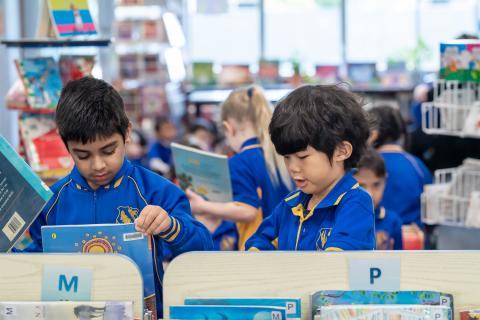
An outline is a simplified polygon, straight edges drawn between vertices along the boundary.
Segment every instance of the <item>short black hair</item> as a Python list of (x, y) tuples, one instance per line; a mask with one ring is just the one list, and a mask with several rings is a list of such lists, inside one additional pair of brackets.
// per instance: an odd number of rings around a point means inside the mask
[(347, 141), (353, 145), (352, 155), (344, 163), (345, 169), (354, 168), (365, 148), (369, 133), (369, 128), (367, 119), (361, 105), (361, 99), (356, 95), (344, 89), (342, 85), (305, 85), (294, 90), (279, 102), (275, 108), (269, 128), (270, 135), (277, 152), (282, 155), (290, 154), (304, 150), (310, 145), (317, 150), (325, 153), (331, 161), (336, 147), (343, 141)]
[(375, 149), (371, 148), (367, 148), (366, 150), (360, 159), (357, 165), (357, 169), (368, 169), (374, 172), (377, 177), (382, 177), (382, 178), (386, 177), (387, 171), (386, 173), (386, 168), (385, 163), (382, 157)]
[(109, 137), (116, 133), (120, 133), (125, 141), (128, 128), (129, 121), (124, 109), (123, 101), (118, 92), (109, 84), (102, 80), (91, 77), (85, 77), (78, 80), (71, 81), (63, 88), (56, 110), (56, 123), (61, 137), (66, 146), (68, 141), (77, 141), (83, 143), (93, 142), (99, 137)]
[(158, 132), (163, 126), (163, 125), (167, 124), (171, 122), (169, 118), (165, 116), (158, 116), (155, 120), (154, 128), (155, 132)]
[(388, 143), (393, 143), (397, 142), (400, 138), (406, 134), (406, 126), (401, 114), (400, 111), (390, 106), (378, 106), (374, 107), (368, 111), (368, 115), (369, 119), (372, 129), (378, 131), (378, 136), (372, 145), (376, 148)]

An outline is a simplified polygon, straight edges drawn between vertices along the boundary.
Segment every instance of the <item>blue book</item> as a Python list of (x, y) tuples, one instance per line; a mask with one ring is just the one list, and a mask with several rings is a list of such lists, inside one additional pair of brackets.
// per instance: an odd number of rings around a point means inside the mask
[(450, 307), (453, 311), (453, 297), (451, 294), (433, 291), (367, 291), (355, 290), (351, 291), (333, 290), (324, 290), (316, 292), (311, 295), (312, 317), (319, 313), (322, 306), (337, 305), (420, 305), (445, 306)]
[(204, 151), (178, 144), (172, 142), (171, 146), (176, 175), (180, 185), (183, 190), (189, 188), (201, 195), (209, 201), (220, 202), (229, 202), (233, 200), (233, 196), (227, 157), (226, 156)]
[(253, 306), (194, 306), (170, 306), (170, 319), (173, 320), (247, 320), (286, 320), (285, 308), (277, 307)]
[(277, 307), (281, 307), (285, 308), (286, 314), (286, 319), (301, 319), (301, 299), (297, 298), (187, 298), (183, 301), (185, 305), (226, 305), (237, 306), (239, 305)]
[(155, 310), (155, 287), (154, 280), (152, 248), (150, 238), (135, 230), (134, 224), (92, 224), (90, 225), (67, 225), (43, 226), (41, 230), (42, 235), (43, 249), (44, 252), (65, 253), (115, 253), (126, 255), (138, 265), (143, 279), (145, 304), (149, 310)]
[(53, 194), (50, 190), (32, 170), (0, 134), (0, 252), (6, 252), (13, 247), (15, 243), (28, 228), (41, 211)]

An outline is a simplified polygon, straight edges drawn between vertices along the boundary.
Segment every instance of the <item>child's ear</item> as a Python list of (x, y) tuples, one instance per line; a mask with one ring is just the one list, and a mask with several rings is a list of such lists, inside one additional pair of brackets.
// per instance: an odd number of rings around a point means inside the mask
[(379, 134), (379, 131), (377, 129), (373, 129), (372, 131), (371, 129), (370, 135), (367, 141), (367, 142), (369, 146), (373, 146), (375, 142), (378, 138)]
[(335, 150), (334, 155), (334, 161), (343, 161), (347, 160), (351, 156), (353, 149), (353, 147), (351, 143), (347, 141), (343, 141), (339, 144), (338, 144)]
[(235, 127), (234, 127), (230, 121), (226, 120), (227, 121), (223, 121), (222, 124), (224, 128), (225, 132), (231, 136), (235, 136), (234, 135), (236, 131)]
[(126, 133), (125, 139), (125, 143), (130, 143), (131, 141), (132, 125), (133, 124), (129, 123)]

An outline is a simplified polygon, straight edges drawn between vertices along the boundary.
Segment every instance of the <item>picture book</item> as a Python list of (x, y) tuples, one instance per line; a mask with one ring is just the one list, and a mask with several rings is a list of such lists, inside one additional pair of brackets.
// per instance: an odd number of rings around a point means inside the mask
[(279, 70), (279, 61), (277, 60), (267, 60), (263, 59), (258, 62), (260, 63), (259, 64), (258, 77), (261, 82), (265, 84), (273, 84), (278, 83), (280, 79)]
[(210, 201), (219, 202), (228, 202), (233, 200), (232, 189), (228, 164), (228, 160), (226, 156), (200, 150), (175, 143), (172, 143), (171, 146), (176, 175), (183, 190), (189, 188), (201, 195)]
[(416, 305), (331, 305), (321, 307), (319, 311), (313, 316), (313, 320), (388, 320), (392, 319), (403, 320), (446, 320), (451, 319), (452, 312), (450, 308), (446, 306)]
[(165, 91), (164, 86), (160, 85), (147, 85), (141, 88), (142, 96), (143, 116), (168, 116), (169, 112), (167, 100)]
[(476, 309), (474, 310), (466, 310), (460, 311), (460, 320), (475, 320), (480, 319), (480, 309)]
[(173, 320), (247, 320), (286, 320), (285, 308), (277, 307), (253, 306), (203, 306), (191, 305), (189, 306), (170, 306), (170, 319)]
[(318, 80), (320, 83), (327, 84), (335, 84), (339, 79), (339, 66), (335, 65), (317, 65), (315, 68), (315, 76)]
[(60, 74), (62, 81), (63, 85), (67, 84), (70, 80), (75, 80), (91, 75), (95, 62), (95, 57), (88, 55), (62, 55), (59, 59), (59, 66)]
[(95, 25), (88, 6), (88, 0), (47, 0), (52, 26), (57, 37), (57, 38), (61, 38), (79, 36), (96, 35), (97, 33)]
[(12, 301), (10, 302), (0, 302), (0, 320), (24, 320), (28, 319), (43, 320), (82, 320), (93, 319), (116, 320), (133, 320), (133, 303), (128, 301), (53, 301)]
[(28, 228), (38, 215), (44, 206), (49, 200), (53, 194), (50, 190), (15, 151), (9, 144), (4, 137), (0, 135), (0, 252), (6, 252), (12, 248), (15, 243)]
[(57, 131), (53, 114), (40, 114), (22, 113), (19, 119), (19, 124), (20, 134), (23, 141), (28, 161), (33, 170), (37, 172), (54, 171), (58, 171), (60, 176), (67, 174), (73, 167), (74, 163), (60, 136)]
[(377, 76), (376, 65), (375, 63), (348, 63), (347, 67), (348, 77), (353, 84), (363, 85), (361, 84), (368, 84), (376, 81)]
[(137, 54), (125, 54), (119, 56), (120, 75), (122, 78), (131, 79), (136, 78), (138, 77), (140, 72), (139, 63), (139, 55)]
[(240, 64), (228, 64), (222, 66), (222, 69), (218, 77), (218, 83), (221, 85), (240, 85), (249, 83), (252, 81), (250, 72), (249, 65), (245, 64), (246, 65)]
[(379, 305), (383, 304), (396, 305), (412, 305), (416, 304), (421, 305), (443, 305), (447, 306), (453, 310), (453, 297), (451, 294), (432, 291), (353, 291), (331, 290), (314, 292), (311, 296), (312, 315), (315, 315), (319, 308), (329, 305), (361, 305), (374, 304)]
[(222, 305), (229, 306), (227, 305), (236, 306), (257, 306), (276, 307), (280, 307), (285, 308), (286, 316), (287, 319), (301, 319), (301, 298), (187, 298), (183, 301), (185, 305)]
[(17, 70), (26, 90), (27, 100), (29, 104), (32, 108), (48, 108), (55, 109), (58, 102), (62, 88), (62, 84), (58, 65), (51, 56), (46, 58), (25, 58), (21, 60), (15, 60)]
[(215, 84), (215, 77), (213, 69), (213, 62), (192, 62), (192, 84), (198, 86), (206, 86)]
[[(155, 313), (155, 296), (154, 273), (151, 240), (135, 230), (135, 227), (133, 223), (123, 224), (121, 220), (116, 224), (67, 225), (47, 226), (41, 228), (43, 247), (44, 252), (52, 252), (63, 253), (67, 252), (80, 253), (116, 253), (125, 255), (132, 259), (138, 266), (141, 272), (143, 280), (145, 302), (148, 309)], [(120, 208), (120, 218), (128, 214), (125, 210), (129, 210), (129, 207)]]

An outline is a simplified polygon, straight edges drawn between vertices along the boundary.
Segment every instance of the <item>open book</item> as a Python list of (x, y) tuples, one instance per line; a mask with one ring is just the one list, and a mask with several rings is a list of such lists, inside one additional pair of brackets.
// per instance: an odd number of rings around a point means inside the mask
[(35, 219), (53, 194), (50, 190), (15, 151), (0, 134), (0, 252), (5, 252), (11, 249), (15, 243)]
[(172, 143), (171, 146), (176, 175), (181, 188), (185, 189), (189, 188), (205, 197), (208, 201), (223, 202), (228, 202), (233, 200), (230, 176), (227, 157), (222, 155), (204, 151), (175, 143)]

